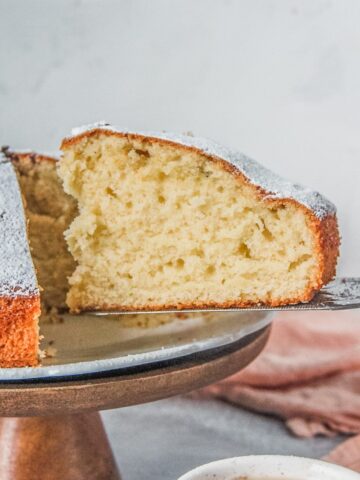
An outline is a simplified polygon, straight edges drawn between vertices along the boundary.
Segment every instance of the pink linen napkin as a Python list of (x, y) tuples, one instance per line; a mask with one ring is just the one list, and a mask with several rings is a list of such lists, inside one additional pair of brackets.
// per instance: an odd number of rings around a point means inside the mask
[[(283, 313), (274, 322), (269, 341), (261, 355), (244, 370), (218, 383), (200, 390), (196, 395), (205, 396), (213, 396), (256, 411), (276, 415), (284, 419), (289, 429), (296, 435), (303, 437), (309, 437), (320, 434), (330, 436), (342, 433), (355, 435), (360, 433), (360, 313), (359, 312)], [(360, 435), (345, 442), (328, 455), (327, 459), (360, 471)]]

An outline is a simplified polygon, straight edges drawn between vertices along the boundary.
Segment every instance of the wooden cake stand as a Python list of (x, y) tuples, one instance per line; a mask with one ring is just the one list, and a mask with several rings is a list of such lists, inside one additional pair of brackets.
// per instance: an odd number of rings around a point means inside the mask
[(119, 480), (120, 476), (98, 411), (102, 410), (139, 404), (185, 393), (212, 383), (232, 374), (244, 367), (258, 355), (266, 343), (271, 328), (267, 325), (226, 344), (197, 351), (180, 357), (141, 364), (122, 369), (76, 375), (31, 378), (15, 379), (0, 379), (0, 436), (0, 480), (64, 480)]

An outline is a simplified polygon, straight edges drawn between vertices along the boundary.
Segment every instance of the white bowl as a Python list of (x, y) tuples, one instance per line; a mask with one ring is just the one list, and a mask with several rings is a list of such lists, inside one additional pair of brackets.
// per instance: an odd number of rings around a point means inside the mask
[(226, 459), (213, 462), (199, 467), (180, 477), (178, 480), (240, 480), (244, 477), (248, 480), (355, 480), (360, 480), (360, 474), (345, 468), (323, 461), (306, 458), (291, 456), (263, 455), (255, 455)]

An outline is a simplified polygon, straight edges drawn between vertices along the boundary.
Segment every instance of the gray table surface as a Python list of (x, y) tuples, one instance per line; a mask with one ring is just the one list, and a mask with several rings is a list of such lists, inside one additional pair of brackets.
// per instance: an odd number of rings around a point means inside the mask
[(119, 466), (124, 480), (175, 480), (182, 474), (196, 466), (218, 459), (235, 456), (253, 454), (291, 454), (319, 458), (336, 446), (343, 438), (339, 436), (331, 439), (320, 437), (312, 439), (298, 439), (288, 432), (282, 421), (275, 418), (247, 411), (219, 401), (211, 400), (195, 400), (184, 397), (177, 397), (144, 405), (103, 412), (103, 419)]

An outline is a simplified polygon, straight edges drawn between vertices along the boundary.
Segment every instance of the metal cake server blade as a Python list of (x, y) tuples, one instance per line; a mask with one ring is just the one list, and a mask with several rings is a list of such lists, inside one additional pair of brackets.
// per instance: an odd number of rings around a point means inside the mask
[(328, 310), (344, 310), (360, 308), (360, 278), (350, 277), (339, 277), (330, 283), (318, 292), (310, 302), (274, 307), (260, 305), (238, 308), (231, 308), (179, 309), (157, 310), (140, 310), (130, 311), (126, 310), (98, 311), (83, 311), (81, 314), (102, 316), (115, 315), (138, 314), (178, 313), (220, 312), (268, 311), (305, 311)]

